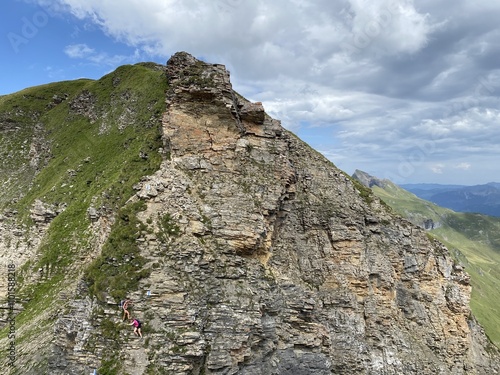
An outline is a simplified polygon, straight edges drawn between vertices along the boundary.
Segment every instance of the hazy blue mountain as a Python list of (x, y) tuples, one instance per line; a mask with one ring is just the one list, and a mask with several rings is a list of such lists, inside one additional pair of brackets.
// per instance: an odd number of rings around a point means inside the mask
[(411, 192), (420, 198), (427, 200), (444, 207), (460, 212), (473, 212), (485, 214), (493, 216), (500, 216), (500, 183), (492, 182), (482, 185), (467, 186), (455, 185), (423, 184), (409, 184), (401, 185), (401, 187)]
[(439, 184), (427, 183), (416, 183), (414, 184), (400, 184), (399, 186), (404, 188), (406, 190), (415, 189), (428, 191), (437, 190), (455, 190), (467, 187), (466, 185)]

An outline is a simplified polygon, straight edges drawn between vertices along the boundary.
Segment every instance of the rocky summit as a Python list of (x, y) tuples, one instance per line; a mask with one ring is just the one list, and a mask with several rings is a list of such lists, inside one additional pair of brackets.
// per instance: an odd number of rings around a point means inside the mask
[[(444, 245), (428, 237), (424, 230), (393, 214), (385, 204), (266, 114), (261, 103), (251, 103), (232, 89), (229, 73), (223, 65), (205, 63), (184, 52), (173, 55), (166, 65), (146, 64), (123, 67), (98, 81), (81, 80), (0, 98), (1, 136), (24, 137), (24, 152), (18, 151), (26, 171), (3, 165), (4, 193), (1, 242), (2, 262), (16, 265), (16, 361), (9, 364), (8, 352), (2, 349), (2, 368), (11, 374), (106, 374), (243, 374), (247, 375), (372, 374), (497, 374), (500, 369), (500, 356), (470, 312), (469, 303), (471, 288), (468, 275), (451, 257)], [(142, 339), (134, 335), (130, 321), (124, 321), (120, 301), (131, 300), (130, 315), (142, 321)], [(9, 348), (7, 313), (3, 314), (1, 347)], [(6, 277), (0, 295), (6, 301)], [(29, 113), (30, 102), (42, 103)]]

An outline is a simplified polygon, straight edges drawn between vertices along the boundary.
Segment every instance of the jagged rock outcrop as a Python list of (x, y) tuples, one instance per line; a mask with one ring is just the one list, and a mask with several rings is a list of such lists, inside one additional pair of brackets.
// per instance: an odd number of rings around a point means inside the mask
[(360, 170), (355, 170), (354, 175), (353, 173), (352, 177), (360, 182), (365, 186), (369, 188), (374, 187), (372, 186), (377, 186), (381, 188), (385, 188), (386, 182), (367, 173)]
[(39, 200), (36, 200), (34, 205), (30, 211), (32, 220), (36, 223), (47, 223), (54, 219), (58, 214), (64, 210), (64, 204), (60, 207), (56, 207), (53, 205), (48, 205)]
[[(369, 191), (359, 190), (345, 174), (263, 112), (262, 104), (250, 103), (233, 91), (225, 66), (204, 63), (185, 53), (174, 54), (165, 67), (169, 88), (162, 124), (165, 157), (160, 169), (134, 186), (136, 192), (128, 203), (144, 201), (144, 209), (137, 214), (141, 224), (136, 240), (150, 273), (139, 281), (139, 289), (127, 291), (134, 304), (130, 312), (144, 322), (144, 341), (134, 337), (130, 328), (120, 323), (121, 313), (106, 289), (102, 300), (92, 296), (83, 280), (61, 298), (68, 302), (54, 317), (54, 336), (46, 360), (51, 374), (82, 374), (101, 367), (110, 373), (147, 374), (474, 374), (495, 374), (500, 370), (498, 350), (490, 346), (469, 310), (470, 288), (468, 275), (452, 260), (446, 248), (425, 236), (425, 231), (392, 214)], [(100, 219), (96, 208), (86, 211), (93, 221)], [(24, 374), (37, 373), (26, 365)], [(120, 344), (110, 351), (113, 341)], [(97, 249), (104, 242), (101, 235)]]
[(70, 109), (72, 113), (78, 114), (87, 117), (92, 123), (96, 121), (97, 115), (95, 105), (96, 98), (88, 91), (84, 90), (79, 96), (70, 102)]

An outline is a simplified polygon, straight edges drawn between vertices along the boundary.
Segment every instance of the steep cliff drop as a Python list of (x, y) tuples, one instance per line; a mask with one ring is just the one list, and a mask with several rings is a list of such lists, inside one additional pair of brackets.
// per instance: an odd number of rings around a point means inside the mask
[[(110, 291), (103, 287), (96, 296), (87, 278), (83, 278), (53, 319), (55, 336), (44, 353), (47, 374), (89, 374), (95, 368), (99, 374), (288, 374), (292, 375), (327, 374), (496, 374), (500, 368), (499, 351), (490, 345), (469, 310), (470, 287), (468, 275), (452, 261), (445, 246), (427, 238), (425, 231), (390, 213), (379, 200), (267, 115), (261, 103), (251, 103), (233, 91), (225, 66), (208, 64), (183, 52), (173, 55), (164, 68), (168, 84), (167, 107), (162, 119), (163, 161), (157, 172), (142, 179), (127, 205), (143, 205), (137, 212), (137, 234), (134, 239), (145, 261), (137, 289), (125, 291), (134, 303), (131, 314), (143, 322), (144, 341), (137, 340), (129, 329), (121, 326), (121, 313)], [(39, 374), (33, 362), (36, 356), (26, 348), (24, 374)]]

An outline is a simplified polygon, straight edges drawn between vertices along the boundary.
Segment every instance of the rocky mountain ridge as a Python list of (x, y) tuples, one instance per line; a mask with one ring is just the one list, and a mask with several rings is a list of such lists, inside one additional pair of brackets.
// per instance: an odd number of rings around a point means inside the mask
[[(145, 175), (133, 185), (134, 193), (112, 206), (112, 193), (90, 199), (85, 206), (87, 242), (72, 244), (72, 251), (78, 255), (73, 263), (56, 263), (66, 272), (45, 289), (52, 302), (36, 314), (26, 315), (37, 296), (28, 293), (18, 320), (20, 334), (44, 322), (44, 329), (18, 345), (19, 358), (11, 373), (34, 374), (82, 374), (98, 369), (99, 374), (437, 374), (498, 374), (500, 363), (499, 351), (490, 345), (469, 311), (470, 285), (468, 275), (451, 258), (445, 246), (426, 237), (425, 231), (392, 214), (379, 200), (267, 115), (261, 103), (251, 103), (232, 90), (228, 71), (221, 65), (204, 63), (185, 53), (176, 53), (164, 67), (149, 67), (164, 72), (168, 85), (164, 99), (167, 106), (161, 116), (162, 146), (147, 152), (141, 149), (137, 163), (158, 151), (162, 161), (156, 171)], [(144, 322), (144, 340), (137, 339), (121, 318), (117, 303), (126, 296), (133, 301), (132, 314)], [(96, 112), (99, 101), (86, 100), (78, 116), (85, 116), (85, 124), (107, 132)], [(35, 217), (46, 218), (37, 225), (53, 226), (72, 206), (52, 220), (50, 212), (57, 212), (42, 199), (40, 203), (31, 202)], [(25, 266), (22, 283), (34, 283), (33, 270)], [(130, 117), (115, 116), (126, 129)], [(41, 243), (56, 240), (41, 233)], [(43, 276), (51, 281), (52, 266)], [(3, 245), (3, 253), (17, 251)], [(114, 86), (118, 75), (108, 77)], [(120, 126), (109, 120), (108, 127)]]

